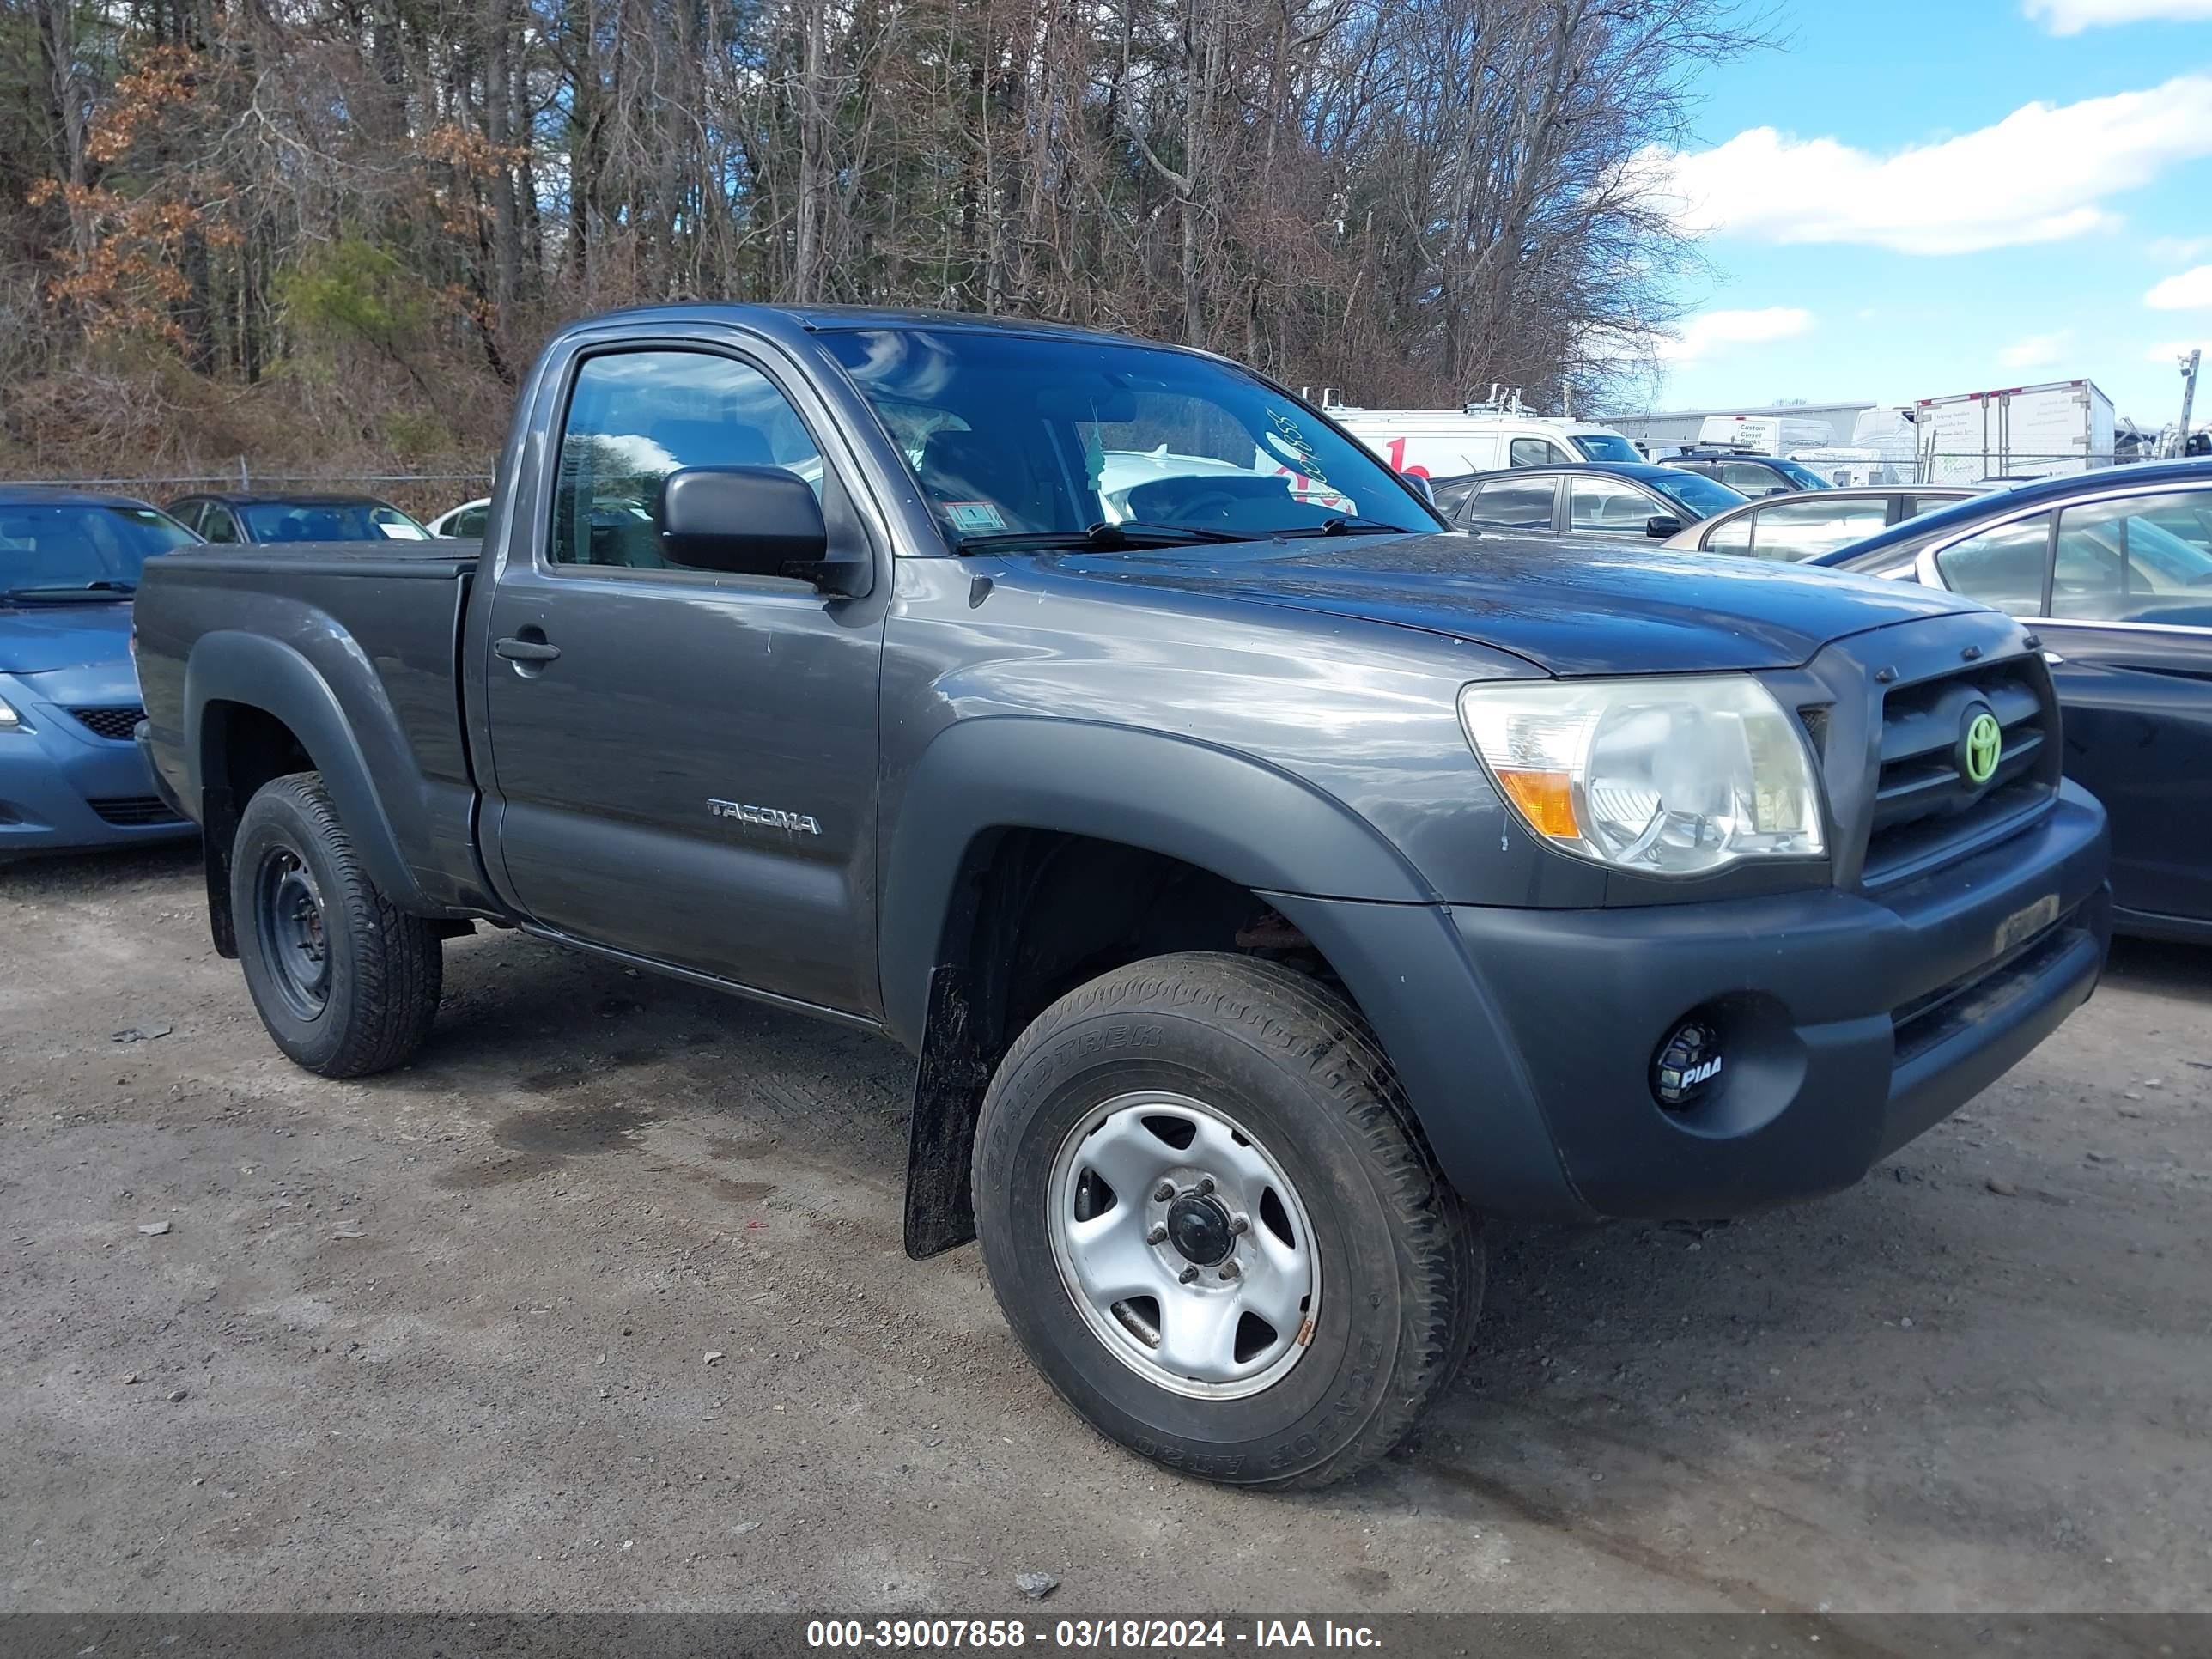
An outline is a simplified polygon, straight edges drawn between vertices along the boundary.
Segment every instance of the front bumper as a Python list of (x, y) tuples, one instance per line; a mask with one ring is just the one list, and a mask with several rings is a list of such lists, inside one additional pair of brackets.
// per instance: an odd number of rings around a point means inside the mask
[[(1720, 1218), (1844, 1188), (2014, 1066), (2091, 994), (2101, 971), (2111, 928), (2102, 807), (2068, 784), (2046, 815), (2014, 837), (1876, 897), (1838, 889), (1700, 903), (1589, 910), (1361, 905), (1285, 896), (1278, 906), (1328, 955), (1376, 1029), (1445, 1170), (1472, 1203), (1504, 1213), (1569, 1217)], [(1725, 1067), (1704, 1097), (1683, 1113), (1663, 1111), (1652, 1091), (1652, 1061), (1678, 1023), (1695, 1014), (1719, 1028)]]
[(143, 757), (134, 742), (104, 739), (85, 731), (64, 711), (25, 696), (19, 678), (6, 694), (31, 728), (0, 733), (0, 862), (21, 854), (176, 840), (197, 834), (195, 825), (181, 820), (161, 800)]

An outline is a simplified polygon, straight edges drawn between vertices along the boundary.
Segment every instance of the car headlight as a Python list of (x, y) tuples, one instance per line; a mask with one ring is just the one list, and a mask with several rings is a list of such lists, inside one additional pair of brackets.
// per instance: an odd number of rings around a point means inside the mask
[(1744, 675), (1573, 682), (1513, 682), (1468, 685), (1460, 696), (1461, 719), (1470, 743), (1518, 817), (1542, 839), (1580, 857), (1636, 872), (1662, 877), (1706, 873), (1751, 858), (1816, 858), (1825, 852), (1820, 798), (1808, 744), (1765, 686)]
[(30, 729), (18, 711), (3, 698), (0, 698), (0, 734)]

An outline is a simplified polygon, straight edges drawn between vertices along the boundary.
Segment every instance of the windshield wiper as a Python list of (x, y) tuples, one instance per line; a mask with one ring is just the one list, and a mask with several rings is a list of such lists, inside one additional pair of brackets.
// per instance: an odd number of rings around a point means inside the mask
[(1381, 533), (1401, 534), (1414, 533), (1395, 525), (1354, 515), (1333, 515), (1316, 526), (1280, 529), (1271, 533), (1284, 538)]
[(1049, 550), (1118, 550), (1148, 546), (1246, 542), (1263, 538), (1252, 534), (1195, 526), (1127, 521), (1101, 520), (1082, 532), (1010, 532), (965, 535), (954, 543), (957, 553), (1025, 547)]
[(82, 602), (89, 600), (116, 601), (129, 598), (136, 590), (136, 584), (101, 580), (77, 586), (57, 584), (40, 585), (9, 589), (4, 596), (9, 599), (39, 602)]

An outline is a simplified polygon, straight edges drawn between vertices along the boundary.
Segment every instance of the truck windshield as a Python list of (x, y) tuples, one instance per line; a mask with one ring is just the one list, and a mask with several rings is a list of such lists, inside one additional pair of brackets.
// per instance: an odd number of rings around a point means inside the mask
[(1115, 545), (1155, 532), (1162, 541), (1209, 541), (1293, 534), (1438, 530), (1439, 521), (1365, 449), (1327, 426), (1308, 409), (1232, 367), (1191, 354), (1135, 345), (950, 328), (826, 331), (818, 337), (849, 373), (903, 454), (953, 545), (1080, 537), (1105, 526)]
[(1571, 441), (1588, 461), (1639, 463), (1645, 459), (1627, 440), (1615, 434), (1571, 434)]
[(429, 532), (398, 508), (380, 503), (353, 502), (270, 502), (244, 506), (240, 511), (254, 540), (263, 543), (430, 539)]
[(20, 603), (113, 602), (126, 599), (137, 585), (146, 558), (198, 541), (186, 527), (149, 507), (43, 504), (0, 505), (0, 597)]

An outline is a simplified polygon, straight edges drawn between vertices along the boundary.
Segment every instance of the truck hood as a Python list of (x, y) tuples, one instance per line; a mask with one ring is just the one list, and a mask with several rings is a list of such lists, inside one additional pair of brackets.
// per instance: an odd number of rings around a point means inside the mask
[(1754, 560), (1574, 541), (1437, 534), (1316, 538), (1109, 554), (1063, 553), (1039, 556), (1037, 564), (1079, 579), (1224, 598), (1423, 629), (1509, 651), (1560, 676), (1770, 669), (1802, 665), (1830, 641), (1893, 623), (1982, 608), (1950, 594), (1911, 585)]
[(104, 601), (88, 604), (15, 605), (0, 605), (0, 673), (33, 674), (81, 665), (119, 663), (128, 667), (131, 605), (121, 602)]

